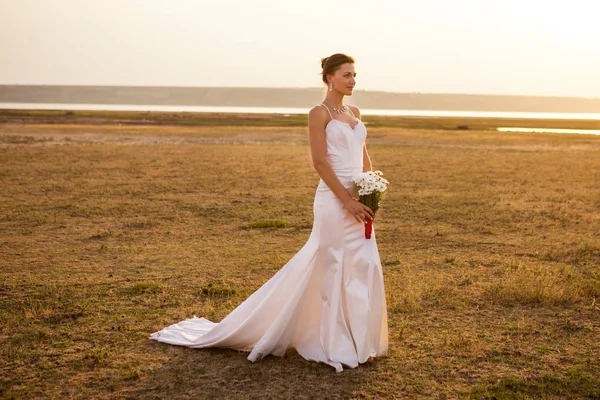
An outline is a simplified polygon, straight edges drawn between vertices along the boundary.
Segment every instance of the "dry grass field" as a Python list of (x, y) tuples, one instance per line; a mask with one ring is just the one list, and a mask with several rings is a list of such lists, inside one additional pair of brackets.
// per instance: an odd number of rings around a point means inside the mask
[(600, 399), (600, 136), (585, 135), (501, 133), (487, 130), (453, 130), (371, 125), (367, 141), (374, 168), (382, 170), (391, 184), (375, 225), (386, 285), (390, 340), (389, 356), (338, 374), (329, 366), (307, 361), (290, 349), (283, 358), (271, 356), (252, 364), (245, 353), (228, 349), (192, 349), (167, 345), (146, 339), (150, 333), (195, 314), (218, 322), (284, 265), (306, 242), (312, 225), (312, 202), (318, 179), (311, 165), (305, 126), (234, 126), (107, 124), (57, 123), (16, 121), (5, 115), (0, 136), (0, 398), (197, 399), (237, 398), (344, 399), (455, 399)]

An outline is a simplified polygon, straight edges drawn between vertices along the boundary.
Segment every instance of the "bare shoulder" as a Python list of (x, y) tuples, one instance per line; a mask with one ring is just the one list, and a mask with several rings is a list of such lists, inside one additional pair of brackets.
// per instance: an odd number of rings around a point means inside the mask
[(308, 114), (309, 122), (320, 122), (324, 123), (327, 119), (328, 115), (327, 114), (327, 110), (323, 107), (319, 105), (316, 105), (310, 110)]
[(360, 109), (357, 106), (353, 105), (348, 105), (348, 106), (352, 111), (358, 119), (361, 119)]

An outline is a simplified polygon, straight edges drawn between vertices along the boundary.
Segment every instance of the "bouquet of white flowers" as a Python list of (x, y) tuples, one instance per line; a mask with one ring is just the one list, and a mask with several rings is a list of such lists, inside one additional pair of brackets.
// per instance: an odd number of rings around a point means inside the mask
[[(358, 186), (359, 201), (372, 209), (374, 216), (376, 212), (379, 208), (379, 204), (389, 183), (387, 180), (382, 177), (383, 173), (378, 170), (376, 171), (368, 171), (360, 174), (353, 178), (353, 182)], [(373, 219), (369, 220), (365, 225), (365, 238), (370, 239), (372, 231), (372, 226), (374, 219), (373, 215)]]

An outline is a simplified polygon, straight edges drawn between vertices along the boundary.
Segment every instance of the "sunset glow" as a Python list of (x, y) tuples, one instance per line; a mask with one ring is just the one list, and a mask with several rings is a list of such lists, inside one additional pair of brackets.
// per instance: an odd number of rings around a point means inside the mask
[(600, 97), (600, 32), (595, 3), (589, 0), (565, 2), (533, 0), (481, 1), (335, 1), (324, 3), (314, 0), (299, 2), (265, 1), (201, 1), (183, 0), (175, 3), (156, 0), (137, 1), (131, 0), (68, 0), (49, 2), (30, 0), (8, 0), (0, 3), (0, 84), (129, 85), (176, 86), (319, 87), (320, 58), (336, 52), (348, 53), (356, 59), (357, 89), (408, 92), (547, 95)]

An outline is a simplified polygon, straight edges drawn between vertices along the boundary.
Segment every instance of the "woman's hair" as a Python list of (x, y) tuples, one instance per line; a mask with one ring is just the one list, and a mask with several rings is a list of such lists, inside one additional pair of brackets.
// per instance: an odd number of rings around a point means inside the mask
[(354, 59), (346, 54), (337, 53), (330, 56), (321, 59), (322, 75), (322, 79), (325, 84), (328, 84), (327, 80), (326, 75), (333, 75), (339, 69), (341, 65), (346, 63), (350, 63), (354, 64)]

